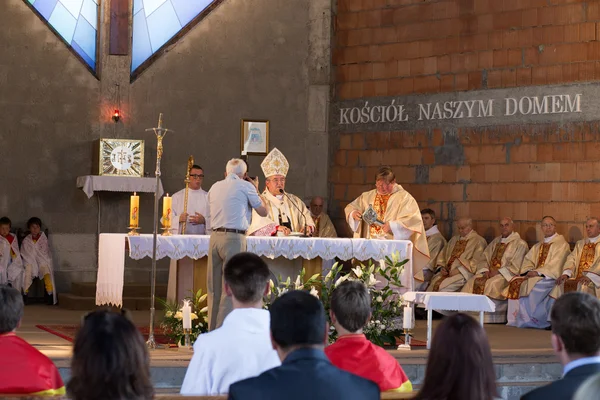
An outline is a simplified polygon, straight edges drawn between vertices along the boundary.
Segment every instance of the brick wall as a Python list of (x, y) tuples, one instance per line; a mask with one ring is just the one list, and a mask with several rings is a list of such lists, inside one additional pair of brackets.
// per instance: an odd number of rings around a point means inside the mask
[[(396, 96), (400, 99), (404, 95), (586, 82), (600, 79), (600, 1), (554, 0), (339, 0), (335, 28), (334, 64), (336, 81), (335, 101), (383, 96)], [(392, 165), (400, 183), (412, 193), (422, 207), (429, 206), (439, 214), (445, 234), (456, 233), (446, 222), (458, 216), (471, 216), (475, 221), (477, 231), (489, 239), (498, 234), (497, 219), (503, 216), (512, 216), (522, 237), (531, 243), (536, 241), (536, 224), (543, 215), (552, 214), (558, 221), (558, 230), (572, 243), (584, 235), (583, 220), (589, 216), (600, 216), (600, 147), (597, 122), (576, 122), (567, 124), (536, 124), (446, 129), (442, 126), (422, 130), (352, 133), (338, 132), (332, 149), (333, 163), (330, 170), (331, 210), (340, 228), (345, 228), (342, 219), (343, 207), (360, 193), (373, 187), (375, 172), (380, 165)], [(454, 157), (442, 157), (443, 153), (451, 150)]]

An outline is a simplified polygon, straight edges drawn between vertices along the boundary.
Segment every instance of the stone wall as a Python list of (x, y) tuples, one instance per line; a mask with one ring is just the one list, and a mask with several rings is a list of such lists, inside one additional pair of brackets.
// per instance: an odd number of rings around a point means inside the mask
[[(98, 232), (126, 232), (129, 194), (103, 193), (89, 200), (75, 185), (76, 176), (91, 174), (93, 142), (102, 137), (146, 139), (145, 171), (154, 174), (156, 138), (143, 130), (157, 125), (158, 113), (164, 113), (165, 126), (176, 131), (166, 137), (162, 168), (165, 191), (172, 193), (182, 188), (187, 160), (190, 153), (205, 169), (204, 189), (223, 177), (225, 161), (240, 154), (240, 122), (241, 118), (268, 119), (271, 124), (270, 146), (281, 149), (292, 164), (287, 189), (303, 198), (327, 192), (328, 148), (327, 144), (330, 62), (331, 0), (226, 0), (161, 56), (131, 84), (129, 79), (130, 56), (108, 56), (109, 1), (102, 1), (99, 53), (99, 78), (94, 77), (22, 0), (7, 0), (0, 2), (0, 106), (2, 110), (0, 156), (4, 161), (3, 191), (0, 195), (0, 213), (10, 215), (16, 227), (23, 227), (30, 216), (38, 215), (50, 229), (57, 266), (57, 282), (60, 290), (66, 290), (72, 281), (95, 281)], [(128, 262), (126, 266), (127, 281), (148, 282), (150, 261)], [(144, 193), (141, 197), (141, 225), (143, 233), (151, 233), (153, 195)], [(110, 119), (116, 104), (116, 83), (120, 88), (122, 119), (117, 125)], [(261, 176), (259, 166), (262, 157), (250, 157), (251, 172)], [(166, 264), (162, 263), (159, 279), (164, 281)]]
[[(375, 170), (382, 164), (392, 165), (400, 183), (425, 207), (433, 208), (442, 221), (442, 230), (449, 236), (457, 231), (449, 222), (460, 216), (472, 216), (477, 231), (489, 239), (498, 234), (498, 218), (510, 215), (517, 223), (517, 229), (530, 244), (536, 241), (539, 229), (536, 225), (543, 215), (553, 215), (558, 221), (558, 230), (572, 243), (584, 235), (583, 222), (587, 216), (600, 216), (599, 152), (597, 108), (600, 96), (595, 83), (600, 77), (600, 1), (529, 1), (461, 0), (441, 1), (393, 0), (338, 0), (334, 42), (335, 102), (331, 115), (331, 127), (336, 132), (330, 175), (333, 213), (340, 228), (346, 229), (342, 219), (343, 207), (361, 192), (373, 187)], [(539, 105), (564, 94), (581, 99), (580, 110), (568, 107), (527, 112), (527, 104), (513, 114), (505, 99), (527, 97)], [(403, 104), (402, 117), (382, 122), (379, 110), (374, 113), (375, 118), (344, 120), (343, 109), (388, 106)], [(494, 115), (465, 114), (456, 118), (456, 102), (482, 101), (485, 105), (494, 98)], [(449, 102), (454, 102), (452, 116), (424, 117), (420, 106), (440, 104), (441, 110)]]

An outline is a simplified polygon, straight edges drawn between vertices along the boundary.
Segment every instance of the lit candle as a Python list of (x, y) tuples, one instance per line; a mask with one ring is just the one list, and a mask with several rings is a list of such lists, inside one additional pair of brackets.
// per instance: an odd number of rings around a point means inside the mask
[(413, 327), (413, 317), (412, 308), (409, 306), (405, 306), (403, 312), (403, 329), (412, 329)]
[(165, 197), (163, 199), (163, 213), (162, 218), (163, 224), (165, 228), (171, 228), (172, 205), (172, 197), (170, 197), (168, 193), (167, 193)]
[(134, 228), (135, 227), (139, 227), (139, 197), (135, 191), (134, 193), (131, 197), (130, 202), (130, 227)]
[(182, 313), (183, 329), (191, 329), (191, 308), (190, 304), (188, 300), (184, 300), (184, 304), (182, 308)]

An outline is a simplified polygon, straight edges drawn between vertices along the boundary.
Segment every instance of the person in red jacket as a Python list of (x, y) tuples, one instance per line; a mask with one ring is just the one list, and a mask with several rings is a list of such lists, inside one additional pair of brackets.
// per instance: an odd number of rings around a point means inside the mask
[(64, 395), (66, 391), (58, 370), (51, 360), (15, 334), (15, 330), (20, 324), (24, 308), (23, 298), (18, 290), (4, 285), (0, 285), (0, 361), (0, 395), (22, 395), (43, 396)]
[(339, 335), (336, 342), (325, 348), (325, 352), (331, 363), (339, 368), (377, 383), (381, 391), (412, 392), (412, 384), (395, 358), (389, 354), (382, 348), (369, 341), (363, 333), (363, 329), (371, 317), (371, 299), (367, 288), (362, 282), (354, 281), (345, 281), (334, 290), (331, 299), (331, 307), (330, 314), (331, 320)]

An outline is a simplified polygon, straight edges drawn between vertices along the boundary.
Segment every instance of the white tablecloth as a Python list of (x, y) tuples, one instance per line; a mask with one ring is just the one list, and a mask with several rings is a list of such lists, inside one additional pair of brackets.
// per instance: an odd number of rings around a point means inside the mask
[[(148, 178), (117, 176), (106, 176), (89, 175), (77, 177), (76, 186), (84, 191), (88, 198), (92, 197), (95, 191), (129, 192), (147, 192), (154, 193), (156, 186), (156, 178)], [(159, 198), (164, 193), (162, 183), (159, 179)]]
[[(401, 259), (408, 258), (409, 262), (405, 266), (406, 273), (412, 277), (412, 242), (408, 241), (353, 239), (342, 238), (261, 237), (247, 237), (247, 251), (272, 259), (279, 257), (290, 259), (300, 258), (309, 259), (320, 257), (326, 260), (338, 257), (343, 260), (355, 258), (359, 260), (380, 259), (398, 251)], [(137, 260), (147, 257), (152, 257), (152, 246), (153, 238), (151, 234), (145, 234), (138, 236), (127, 236), (127, 234), (100, 234), (99, 244), (98, 273), (96, 299), (96, 305), (111, 304), (121, 307), (122, 299), (125, 253), (125, 239), (129, 239), (130, 257)], [(163, 237), (159, 235), (157, 239), (157, 259), (165, 258), (178, 259), (189, 257), (195, 259), (207, 256), (210, 235), (176, 235)]]
[(404, 301), (423, 304), (427, 310), (471, 311), (495, 312), (495, 305), (486, 295), (479, 295), (457, 292), (450, 293), (444, 292), (406, 292), (404, 295)]

